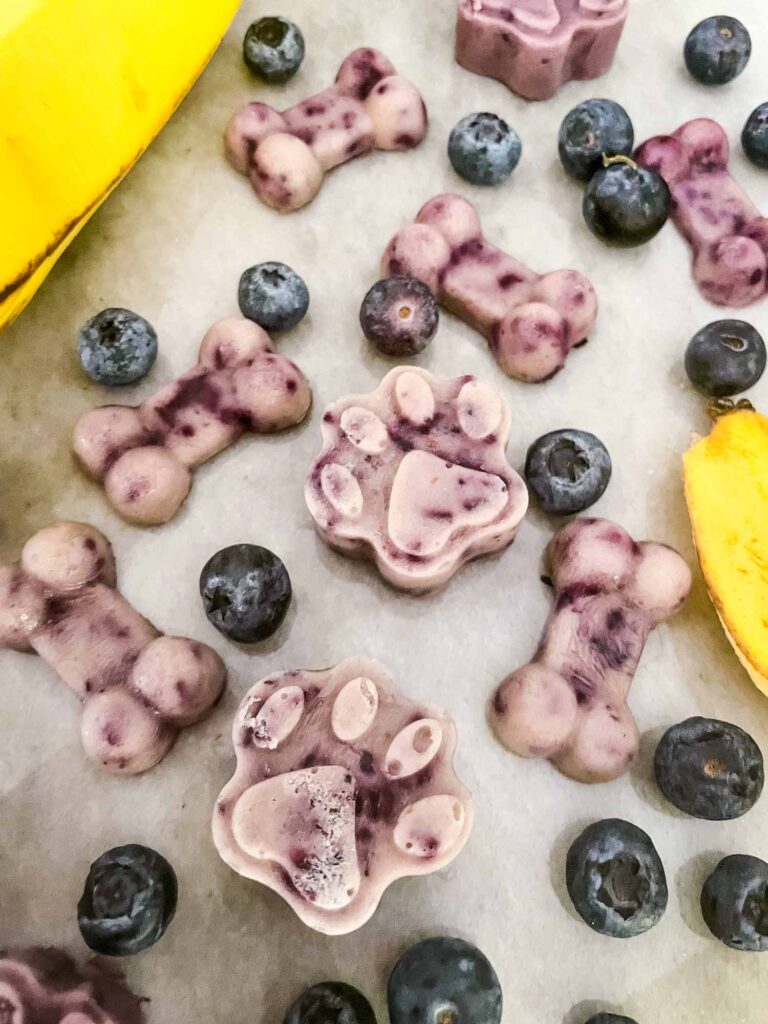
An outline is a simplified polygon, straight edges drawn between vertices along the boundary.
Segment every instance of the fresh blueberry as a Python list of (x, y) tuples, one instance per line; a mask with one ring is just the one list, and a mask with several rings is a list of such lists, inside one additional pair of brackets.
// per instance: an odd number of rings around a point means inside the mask
[(685, 355), (685, 366), (686, 372), (693, 385), (704, 394), (711, 397), (726, 397), (745, 391), (758, 382), (766, 367), (766, 347), (762, 337), (752, 325), (740, 320), (721, 320), (709, 324), (698, 332), (688, 344)]
[(758, 106), (751, 114), (746, 123), (742, 132), (742, 147), (749, 160), (759, 168), (768, 170), (768, 101)]
[(680, 810), (695, 817), (710, 820), (727, 820), (740, 817), (754, 805), (762, 792), (764, 781), (763, 759), (759, 748), (752, 738), (737, 726), (718, 720), (694, 717), (672, 727), (663, 736), (656, 749), (654, 764), (656, 781), (663, 794)]
[(127, 385), (138, 381), (148, 373), (156, 360), (158, 349), (157, 333), (144, 318), (129, 310), (120, 308), (106, 308), (85, 323), (79, 330), (77, 341), (80, 362), (86, 374), (97, 383), (109, 386)]
[(716, 937), (733, 949), (760, 952), (768, 951), (768, 864), (759, 858), (745, 855), (733, 855), (722, 859), (704, 884), (701, 896), (701, 909), (706, 924)]
[(154, 945), (163, 935), (175, 914), (178, 894), (176, 874), (170, 864), (154, 850), (138, 844), (129, 844), (106, 851), (91, 865), (78, 906), (78, 924), (85, 943), (97, 953), (110, 956), (134, 955)]
[(423, 282), (415, 278), (404, 276), (395, 276), (380, 281), (373, 285), (364, 298), (360, 311), (360, 322), (364, 335), (379, 351), (388, 356), (407, 357), (415, 355), (423, 351), (433, 338), (437, 330), (439, 321), (439, 310), (432, 292)]
[(250, 70), (270, 84), (283, 84), (295, 75), (304, 59), (305, 51), (304, 37), (296, 24), (282, 17), (263, 17), (250, 25), (244, 38), (243, 49), (244, 60)]
[(376, 1024), (376, 1018), (369, 1002), (358, 990), (344, 983), (332, 982), (317, 985), (304, 992), (294, 1003), (286, 1014), (283, 1024)]
[(260, 546), (249, 544), (238, 544), (219, 550), (206, 564), (201, 573), (199, 587), (205, 611), (210, 622), (223, 634), (233, 640), (244, 643), (253, 643), (266, 639), (276, 631), (284, 619), (291, 601), (292, 589), (288, 573), (282, 561), (270, 551)]
[(292, 328), (300, 322), (308, 310), (310, 299), (306, 283), (293, 269), (279, 262), (266, 262), (252, 267), (243, 272), (239, 282), (238, 299), (242, 314), (268, 331), (282, 331)]
[(705, 85), (720, 85), (730, 82), (743, 72), (751, 56), (751, 37), (745, 26), (735, 18), (727, 16), (713, 16), (702, 20), (688, 35), (684, 48), (684, 59), (689, 73), (699, 82)]
[(595, 1015), (588, 1020), (585, 1024), (638, 1024), (635, 1020), (626, 1016), (616, 1014), (609, 1012), (603, 1012)]
[(449, 137), (448, 153), (451, 164), (459, 175), (472, 184), (486, 186), (496, 186), (507, 180), (519, 162), (522, 151), (522, 144), (519, 136), (507, 123), (495, 114), (487, 113), (477, 113), (465, 116), (454, 127)]
[(561, 429), (546, 434), (539, 438), (529, 447), (526, 458), (524, 473), (529, 488), (544, 511), (553, 515), (568, 515), (581, 512), (593, 505), (603, 494), (610, 480), (612, 468), (610, 456), (602, 442), (594, 435), (586, 431)]
[(564, 118), (559, 131), (558, 146), (561, 163), (568, 174), (579, 181), (588, 182), (592, 176), (602, 165), (602, 156), (628, 155), (632, 152), (634, 140), (634, 129), (628, 114), (619, 104), (607, 99), (590, 99), (573, 108)]
[(502, 1018), (502, 991), (494, 967), (480, 950), (462, 939), (441, 937), (426, 940), (411, 948), (397, 964), (389, 979), (388, 1000), (391, 1024), (437, 1024), (442, 1021), (452, 1024), (499, 1024)]
[(630, 247), (641, 245), (652, 239), (665, 224), (671, 208), (671, 195), (666, 181), (654, 170), (639, 166), (627, 157), (616, 157), (593, 175), (586, 188), (583, 201), (584, 220), (595, 235), (605, 241), (619, 246)]
[(580, 834), (569, 849), (566, 864), (566, 885), (574, 907), (587, 924), (596, 931), (609, 937), (628, 938), (641, 934), (656, 925), (664, 914), (668, 899), (667, 883), (663, 865), (649, 835), (633, 824), (620, 819), (608, 819), (593, 823)]

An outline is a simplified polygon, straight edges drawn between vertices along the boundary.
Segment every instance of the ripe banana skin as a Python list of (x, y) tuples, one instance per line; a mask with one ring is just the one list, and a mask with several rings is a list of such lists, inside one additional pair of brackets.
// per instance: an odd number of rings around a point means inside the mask
[(197, 79), (218, 45), (239, 4), (239, 0), (0, 0), (0, 321), (0, 331), (26, 306), (68, 244), (141, 155)]

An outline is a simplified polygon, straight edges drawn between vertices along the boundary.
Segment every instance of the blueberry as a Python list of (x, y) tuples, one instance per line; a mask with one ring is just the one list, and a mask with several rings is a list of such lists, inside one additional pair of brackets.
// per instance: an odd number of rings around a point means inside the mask
[(751, 38), (745, 26), (735, 18), (727, 16), (713, 16), (702, 20), (688, 35), (684, 48), (685, 64), (690, 74), (699, 82), (705, 85), (721, 85), (731, 81), (743, 72), (751, 56)]
[(522, 144), (519, 136), (507, 123), (495, 114), (487, 113), (478, 113), (465, 116), (456, 124), (450, 135), (448, 145), (448, 156), (453, 167), (460, 176), (472, 184), (486, 186), (496, 186), (507, 180), (519, 162), (522, 151)]
[(284, 619), (291, 601), (292, 589), (288, 573), (282, 561), (270, 551), (260, 546), (248, 544), (237, 544), (218, 551), (206, 564), (201, 573), (199, 587), (205, 611), (210, 622), (224, 635), (233, 640), (244, 643), (252, 643), (266, 639), (276, 631)]
[(138, 381), (148, 373), (156, 360), (158, 349), (157, 333), (144, 318), (129, 310), (120, 308), (106, 308), (85, 323), (78, 332), (77, 344), (80, 361), (85, 372), (94, 382), (109, 386), (127, 385)]
[(266, 262), (252, 267), (243, 272), (239, 281), (238, 299), (242, 314), (268, 331), (282, 331), (292, 328), (302, 320), (308, 310), (310, 298), (308, 289), (303, 279), (291, 268), (279, 262)]
[(97, 953), (110, 956), (134, 955), (154, 945), (163, 935), (175, 914), (177, 902), (177, 880), (173, 868), (159, 853), (142, 845), (130, 844), (108, 850), (91, 865), (77, 909), (79, 929), (86, 944)]
[(607, 1012), (603, 1012), (595, 1015), (588, 1020), (585, 1024), (638, 1024), (635, 1020), (625, 1016)]
[(756, 384), (766, 368), (766, 347), (762, 337), (752, 325), (740, 320), (722, 320), (711, 323), (699, 331), (690, 341), (685, 352), (685, 366), (686, 372), (693, 385), (705, 395), (713, 397), (727, 397), (744, 391)]
[(743, 150), (750, 161), (759, 168), (768, 170), (768, 102), (761, 104), (752, 112), (743, 129), (741, 138)]
[(563, 167), (570, 176), (582, 182), (588, 182), (592, 176), (602, 165), (602, 156), (628, 155), (632, 152), (634, 140), (633, 125), (626, 111), (619, 104), (607, 99), (591, 99), (581, 103), (568, 113), (560, 126), (558, 142), (559, 156)]
[(612, 465), (609, 453), (601, 441), (589, 432), (562, 428), (543, 435), (529, 447), (526, 458), (524, 473), (529, 488), (544, 511), (553, 515), (568, 515), (583, 511), (595, 503), (605, 491), (611, 478)]
[(426, 940), (411, 948), (397, 964), (389, 979), (388, 1000), (391, 1024), (437, 1024), (443, 1020), (452, 1024), (499, 1024), (502, 1018), (502, 990), (493, 966), (479, 949), (461, 939), (440, 937)]
[(586, 187), (583, 202), (583, 213), (586, 223), (596, 236), (610, 243), (626, 247), (641, 245), (652, 239), (665, 224), (671, 208), (671, 195), (666, 181), (654, 170), (639, 166), (627, 157), (617, 157), (595, 173)]
[(364, 298), (360, 311), (360, 322), (364, 335), (379, 351), (388, 356), (405, 357), (416, 355), (425, 349), (436, 333), (439, 321), (439, 310), (432, 292), (423, 282), (415, 278), (404, 276), (396, 276), (379, 281), (373, 285)]
[(620, 819), (608, 819), (593, 823), (580, 834), (569, 849), (566, 864), (566, 885), (575, 909), (589, 926), (599, 933), (616, 938), (629, 938), (647, 931), (659, 922), (667, 907), (668, 891), (664, 868), (650, 837), (634, 824)]
[(768, 951), (768, 864), (759, 858), (745, 855), (733, 855), (724, 858), (706, 880), (701, 895), (701, 909), (706, 924), (716, 937), (733, 949), (760, 952)]
[(251, 71), (270, 84), (283, 84), (295, 75), (304, 59), (305, 51), (304, 37), (296, 24), (282, 17), (263, 17), (250, 25), (244, 37), (243, 52), (245, 63)]
[(283, 1024), (376, 1024), (376, 1018), (369, 1002), (358, 990), (344, 983), (332, 982), (317, 985), (304, 992), (294, 1003), (286, 1014)]

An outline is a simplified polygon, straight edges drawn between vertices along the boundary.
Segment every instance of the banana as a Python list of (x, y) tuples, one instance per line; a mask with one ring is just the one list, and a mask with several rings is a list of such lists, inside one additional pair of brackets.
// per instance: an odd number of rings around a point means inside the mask
[(0, 225), (0, 331), (11, 322), (31, 299), (62, 252), (144, 151), (185, 96), (215, 51), (239, 4), (239, 0), (134, 0), (122, 4), (97, 0), (0, 0)]

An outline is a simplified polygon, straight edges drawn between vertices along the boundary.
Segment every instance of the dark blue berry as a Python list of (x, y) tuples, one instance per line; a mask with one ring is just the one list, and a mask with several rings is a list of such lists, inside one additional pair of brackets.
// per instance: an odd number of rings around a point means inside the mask
[(471, 944), (460, 939), (439, 937), (426, 940), (411, 948), (397, 964), (389, 979), (388, 1000), (391, 1024), (435, 1024), (443, 1020), (452, 1024), (499, 1024), (502, 1018), (502, 991), (495, 970), (483, 953)]
[(344, 983), (333, 982), (316, 985), (304, 992), (295, 1002), (286, 1014), (283, 1024), (376, 1024), (376, 1018), (369, 1002), (358, 990)]
[(610, 480), (612, 468), (610, 456), (602, 442), (594, 435), (586, 431), (561, 429), (546, 434), (536, 440), (528, 449), (524, 472), (528, 487), (544, 511), (554, 515), (567, 515), (581, 512), (593, 505), (603, 494)]
[(156, 360), (158, 349), (157, 335), (152, 326), (143, 318), (130, 310), (119, 308), (106, 308), (85, 323), (79, 330), (77, 342), (80, 361), (85, 372), (95, 382), (109, 386), (127, 385), (138, 381), (148, 373)]
[(704, 884), (701, 896), (701, 908), (705, 922), (712, 933), (729, 947), (738, 950), (763, 952), (768, 950), (768, 864), (759, 858), (745, 855), (733, 855), (722, 859)]
[(149, 848), (136, 844), (129, 844), (112, 849), (103, 854), (91, 865), (77, 909), (79, 927), (86, 944), (97, 953), (110, 956), (124, 956), (133, 955), (151, 947), (161, 938), (174, 916), (177, 903), (177, 880), (173, 868), (160, 854)]
[(742, 147), (749, 160), (759, 168), (768, 170), (768, 101), (758, 106), (751, 114), (746, 123), (742, 132)]
[(522, 144), (519, 135), (503, 120), (492, 113), (478, 113), (465, 116), (456, 125), (449, 136), (448, 153), (451, 164), (458, 174), (473, 185), (496, 186), (507, 180), (519, 162), (522, 151)]
[(439, 321), (439, 310), (432, 292), (423, 282), (415, 278), (404, 276), (395, 276), (380, 281), (373, 285), (364, 298), (360, 311), (360, 322), (364, 335), (379, 351), (388, 356), (401, 357), (413, 356), (423, 351), (433, 338), (437, 330)]
[(571, 177), (583, 182), (588, 182), (592, 176), (602, 165), (602, 156), (629, 155), (633, 151), (634, 133), (632, 122), (623, 107), (611, 100), (605, 99), (591, 99), (581, 103), (568, 113), (560, 126), (558, 142), (559, 157), (564, 168)]
[(763, 758), (757, 745), (749, 735), (737, 726), (718, 720), (694, 717), (672, 727), (663, 736), (656, 749), (654, 767), (657, 784), (666, 798), (680, 810), (695, 817), (710, 820), (730, 820), (745, 814), (759, 798), (764, 784)]
[(595, 1015), (588, 1020), (585, 1024), (638, 1024), (635, 1020), (625, 1016), (607, 1012), (603, 1012)]
[(696, 80), (705, 85), (720, 85), (730, 82), (743, 72), (751, 56), (751, 37), (745, 26), (735, 18), (727, 16), (713, 16), (702, 20), (688, 35), (684, 48), (684, 58), (687, 69)]
[(646, 243), (657, 234), (667, 221), (671, 206), (671, 196), (667, 183), (655, 170), (638, 166), (628, 158), (623, 157), (595, 172), (586, 188), (583, 201), (584, 220), (595, 235), (605, 241), (619, 246), (632, 247)]
[(206, 564), (201, 573), (199, 587), (205, 611), (210, 622), (223, 634), (233, 640), (244, 643), (253, 643), (266, 639), (276, 631), (284, 619), (291, 601), (292, 589), (288, 573), (282, 561), (270, 551), (257, 545), (239, 544), (220, 550)]
[(688, 344), (685, 355), (685, 366), (686, 372), (693, 385), (704, 394), (711, 397), (727, 397), (744, 391), (756, 384), (765, 370), (767, 354), (763, 338), (753, 326), (746, 322), (738, 320), (722, 320), (711, 323), (699, 331)]
[(307, 312), (310, 300), (308, 288), (303, 279), (291, 268), (279, 262), (266, 262), (252, 267), (243, 272), (239, 283), (238, 298), (242, 314), (268, 331), (283, 331), (291, 328), (300, 322)]
[(609, 937), (628, 938), (641, 934), (656, 925), (664, 914), (668, 899), (668, 889), (663, 865), (649, 836), (634, 824), (618, 819), (607, 819), (588, 826), (571, 845), (566, 860), (566, 885), (574, 907), (587, 924), (596, 931)]
[(251, 71), (270, 84), (281, 84), (287, 82), (298, 70), (304, 58), (305, 52), (305, 43), (302, 33), (296, 24), (282, 17), (263, 17), (250, 25), (244, 37), (243, 52), (245, 63)]

